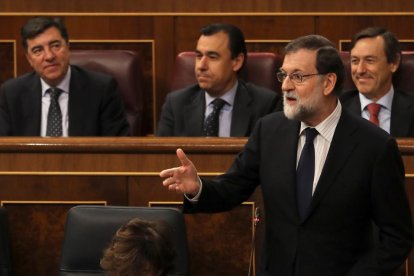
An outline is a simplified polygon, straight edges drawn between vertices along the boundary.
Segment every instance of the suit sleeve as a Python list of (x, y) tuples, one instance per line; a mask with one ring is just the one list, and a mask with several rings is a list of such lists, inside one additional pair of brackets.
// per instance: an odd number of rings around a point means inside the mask
[(167, 95), (166, 99), (161, 112), (160, 119), (158, 123), (156, 135), (159, 136), (174, 136), (174, 114), (172, 106), (171, 97), (170, 95)]
[(410, 252), (413, 240), (412, 218), (404, 184), (404, 169), (402, 160), (395, 140), (390, 138), (385, 148), (375, 163), (372, 175), (371, 191), (372, 199), (373, 220), (377, 227), (378, 237), (375, 248), (360, 258), (359, 262), (352, 268), (348, 275), (391, 275), (404, 261)]
[(209, 213), (227, 211), (239, 205), (250, 197), (260, 182), (260, 174), (259, 169), (260, 163), (259, 136), (261, 125), (259, 120), (243, 151), (237, 156), (229, 170), (224, 174), (219, 176), (212, 180), (202, 178), (203, 186), (198, 203), (193, 204), (184, 199), (184, 212), (188, 213), (201, 212), (205, 212)]
[(129, 126), (120, 92), (116, 80), (112, 79), (106, 89), (105, 93), (105, 97), (102, 104), (101, 109), (100, 115), (101, 121), (101, 126), (102, 136), (124, 136), (128, 135), (129, 131)]

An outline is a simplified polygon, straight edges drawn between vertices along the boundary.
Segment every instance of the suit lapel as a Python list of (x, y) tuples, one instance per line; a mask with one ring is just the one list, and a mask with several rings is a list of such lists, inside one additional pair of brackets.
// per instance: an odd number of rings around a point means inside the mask
[(189, 136), (203, 136), (203, 127), (205, 107), (205, 97), (203, 91), (199, 90), (194, 93), (194, 96), (190, 104), (184, 107), (184, 114), (186, 114), (185, 125), (186, 123), (185, 129), (188, 129), (189, 133)]
[(252, 98), (242, 81), (239, 82), (233, 106), (232, 118), (230, 136), (247, 136), (249, 128), (251, 113), (252, 112), (249, 108)]
[(392, 105), (392, 111), (391, 118), (390, 133), (396, 137), (400, 137), (409, 136), (409, 129), (412, 124), (411, 123), (414, 119), (413, 105), (412, 105), (411, 101), (404, 99), (404, 95), (399, 91), (395, 91), (393, 100)]
[(22, 131), (25, 135), (38, 136), (40, 135), (41, 116), (42, 96), (42, 92), (40, 78), (34, 73), (32, 78), (28, 80), (24, 93), (22, 93), (20, 100), (23, 113), (23, 129)]
[(336, 178), (344, 166), (355, 147), (358, 142), (353, 139), (352, 135), (357, 128), (352, 122), (350, 115), (343, 109), (341, 116), (335, 131), (323, 169), (313, 196), (309, 211), (308, 216), (316, 209), (322, 199), (333, 183), (335, 183)]

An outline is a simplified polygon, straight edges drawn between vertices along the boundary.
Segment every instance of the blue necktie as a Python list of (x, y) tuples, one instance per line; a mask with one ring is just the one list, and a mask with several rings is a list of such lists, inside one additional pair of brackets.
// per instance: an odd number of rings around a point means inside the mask
[(222, 108), (226, 103), (226, 101), (222, 99), (218, 98), (216, 98), (216, 99), (212, 101), (213, 109), (209, 115), (207, 117), (204, 124), (204, 135), (207, 136), (218, 136), (219, 128), (219, 119), (220, 111)]
[(297, 169), (297, 183), (296, 192), (298, 209), (301, 220), (305, 217), (312, 198), (312, 193), (314, 177), (315, 165), (315, 153), (313, 141), (318, 133), (317, 129), (311, 128), (306, 128), (305, 131), (306, 139), (305, 144), (302, 150), (299, 161)]

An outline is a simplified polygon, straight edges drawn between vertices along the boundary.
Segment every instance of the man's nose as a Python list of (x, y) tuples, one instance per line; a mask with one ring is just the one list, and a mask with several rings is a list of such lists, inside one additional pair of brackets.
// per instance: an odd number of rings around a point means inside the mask
[(366, 72), (366, 67), (364, 62), (360, 61), (360, 62), (357, 63), (359, 64), (354, 65), (354, 69), (356, 73), (362, 73)]
[(293, 90), (295, 86), (294, 85), (289, 76), (286, 76), (283, 81), (281, 87), (282, 91), (289, 91)]
[(46, 47), (44, 51), (45, 51), (45, 59), (50, 60), (54, 58), (55, 56), (55, 55), (54, 51), (47, 47)]
[(207, 57), (205, 56), (201, 56), (203, 57), (199, 58), (197, 64), (196, 62), (196, 67), (199, 69), (203, 69), (207, 68), (208, 63), (207, 62)]

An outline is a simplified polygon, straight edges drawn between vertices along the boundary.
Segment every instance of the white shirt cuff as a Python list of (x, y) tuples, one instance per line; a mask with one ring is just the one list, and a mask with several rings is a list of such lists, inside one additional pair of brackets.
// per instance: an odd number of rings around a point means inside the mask
[(200, 178), (198, 176), (199, 187), (200, 185), (199, 191), (195, 196), (190, 198), (189, 195), (185, 194), (184, 195), (187, 200), (192, 203), (197, 203), (199, 199), (200, 195), (202, 191), (202, 182)]

